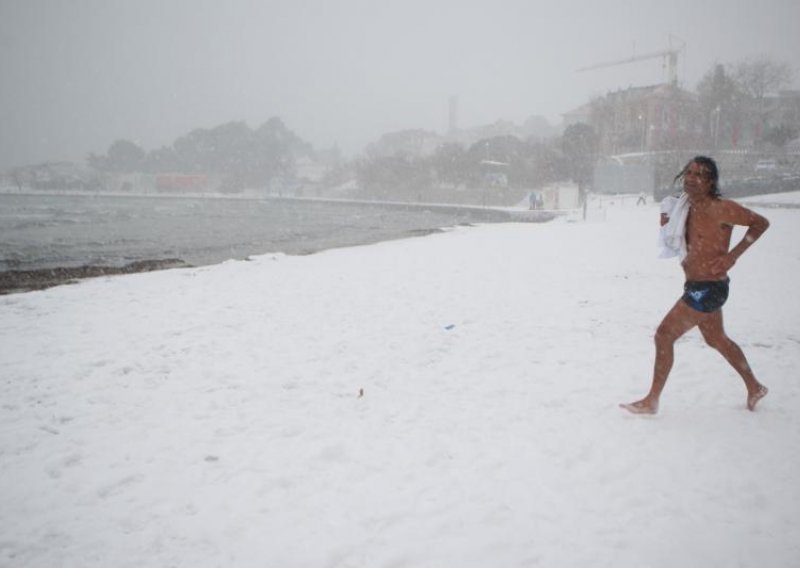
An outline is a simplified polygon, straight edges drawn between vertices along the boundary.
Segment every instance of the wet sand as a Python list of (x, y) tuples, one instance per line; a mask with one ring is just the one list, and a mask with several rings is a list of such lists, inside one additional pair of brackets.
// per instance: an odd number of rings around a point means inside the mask
[(46, 289), (54, 286), (73, 283), (82, 279), (101, 276), (127, 274), (190, 266), (179, 259), (163, 259), (159, 260), (148, 260), (134, 262), (120, 267), (108, 266), (95, 266), (87, 265), (76, 267), (60, 267), (47, 269), (29, 270), (15, 270), (0, 272), (0, 295)]

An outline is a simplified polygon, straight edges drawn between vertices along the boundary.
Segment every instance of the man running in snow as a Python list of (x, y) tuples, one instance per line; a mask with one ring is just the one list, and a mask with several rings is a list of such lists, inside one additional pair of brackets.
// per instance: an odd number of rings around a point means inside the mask
[[(719, 196), (717, 164), (710, 157), (698, 156), (691, 160), (675, 179), (682, 179), (684, 191), (688, 198), (688, 212), (685, 230), (685, 256), (681, 262), (686, 278), (684, 293), (661, 322), (655, 334), (656, 354), (651, 389), (642, 400), (619, 405), (634, 414), (654, 414), (658, 411), (659, 399), (673, 364), (675, 341), (685, 333), (697, 325), (707, 344), (720, 352), (743, 379), (747, 390), (746, 407), (752, 411), (768, 391), (755, 377), (740, 347), (725, 334), (721, 307), (727, 299), (729, 282), (728, 273), (738, 259), (769, 227), (768, 219), (732, 201)], [(735, 225), (749, 227), (740, 242), (730, 250), (731, 235)]]

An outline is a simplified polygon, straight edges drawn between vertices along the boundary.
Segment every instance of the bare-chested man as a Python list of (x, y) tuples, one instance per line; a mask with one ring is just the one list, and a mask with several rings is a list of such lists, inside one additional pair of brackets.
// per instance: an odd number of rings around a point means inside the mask
[[(690, 161), (676, 179), (682, 178), (684, 190), (688, 197), (689, 211), (686, 223), (686, 255), (682, 263), (686, 278), (684, 293), (661, 322), (655, 334), (656, 353), (652, 383), (649, 393), (640, 401), (619, 405), (634, 414), (654, 414), (658, 411), (659, 399), (673, 364), (675, 341), (696, 325), (708, 345), (718, 350), (743, 379), (747, 390), (746, 407), (752, 411), (768, 391), (755, 377), (740, 347), (725, 334), (721, 307), (727, 299), (729, 279), (727, 274), (741, 255), (762, 235), (769, 225), (766, 218), (732, 201), (719, 197), (717, 164), (710, 158), (699, 156)], [(744, 237), (734, 248), (729, 250), (734, 224), (748, 227)]]

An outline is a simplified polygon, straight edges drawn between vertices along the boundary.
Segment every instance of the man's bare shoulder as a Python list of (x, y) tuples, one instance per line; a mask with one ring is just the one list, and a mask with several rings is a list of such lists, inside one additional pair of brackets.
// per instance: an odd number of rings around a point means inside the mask
[(737, 208), (743, 208), (740, 204), (732, 199), (728, 198), (720, 197), (711, 199), (712, 207), (719, 208), (728, 208), (732, 207)]
[(732, 199), (722, 198), (718, 198), (713, 201), (712, 209), (714, 216), (721, 222), (733, 225), (751, 225), (755, 218), (759, 217), (756, 213)]

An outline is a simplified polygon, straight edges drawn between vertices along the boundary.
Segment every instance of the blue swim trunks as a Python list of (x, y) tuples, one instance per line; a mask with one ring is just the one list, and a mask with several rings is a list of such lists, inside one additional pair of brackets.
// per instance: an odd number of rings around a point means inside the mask
[(728, 297), (730, 278), (719, 281), (687, 281), (684, 286), (684, 292), (682, 299), (691, 307), (696, 310), (707, 313), (711, 313), (721, 308), (725, 303)]

